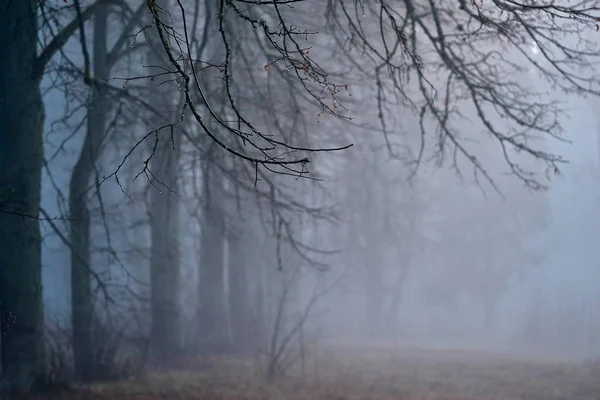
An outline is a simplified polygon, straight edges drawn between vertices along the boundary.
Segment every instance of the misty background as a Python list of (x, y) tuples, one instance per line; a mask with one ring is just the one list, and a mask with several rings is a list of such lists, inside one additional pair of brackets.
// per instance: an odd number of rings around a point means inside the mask
[[(597, 116), (600, 102), (573, 97), (566, 103), (565, 136), (569, 142), (548, 141), (543, 145), (548, 152), (561, 154), (569, 162), (561, 167), (561, 176), (552, 179), (549, 189), (541, 193), (533, 193), (511, 178), (509, 189), (497, 194), (491, 187), (480, 188), (466, 172), (463, 178), (452, 172), (427, 165), (421, 166), (415, 179), (425, 187), (425, 196), (433, 196), (427, 204), (409, 203), (406, 209), (385, 211), (402, 214), (419, 213), (419, 220), (437, 219), (432, 214), (447, 216), (461, 209), (459, 225), (440, 226), (434, 222), (419, 229), (403, 226), (405, 235), (423, 235), (423, 238), (412, 238), (418, 251), (430, 253), (417, 255), (408, 261), (392, 251), (398, 244), (390, 243), (391, 253), (385, 267), (394, 276), (399, 264), (408, 263), (405, 281), (396, 289), (403, 294), (393, 317), (395, 329), (391, 339), (397, 343), (422, 346), (495, 349), (563, 357), (590, 357), (600, 353), (600, 271), (598, 267), (600, 227), (596, 222), (600, 217), (600, 129)], [(531, 231), (518, 238), (536, 254), (536, 260), (513, 258), (502, 278), (500, 293), (493, 301), (496, 309), (493, 326), (487, 326), (481, 300), (449, 280), (441, 279), (442, 291), (456, 292), (428, 302), (423, 290), (445, 272), (430, 256), (433, 251), (438, 261), (447, 259), (451, 252), (461, 260), (461, 253), (478, 253), (478, 246), (463, 242), (453, 249), (439, 248), (435, 242), (449, 235), (459, 237), (467, 230), (480, 228), (481, 214), (490, 218), (490, 225), (483, 229), (494, 229), (494, 220), (505, 221), (515, 218), (514, 207), (522, 207), (525, 214), (540, 206), (545, 209), (541, 219), (530, 223)], [(64, 95), (51, 89), (45, 96), (46, 118), (46, 158), (54, 157), (50, 168), (53, 184), (46, 172), (43, 181), (43, 208), (52, 216), (62, 212), (55, 190), (68, 191), (69, 175), (84, 137), (72, 136), (56, 158), (55, 152), (67, 133), (53, 130), (53, 123), (64, 114)], [(70, 269), (68, 248), (43, 222), (43, 262), (44, 298), (48, 315), (67, 321), (70, 310), (69, 273)], [(347, 289), (337, 289), (328, 295), (321, 308), (326, 311), (317, 323), (327, 339), (370, 337), (371, 333), (364, 318), (356, 316), (367, 312), (363, 294), (356, 295), (356, 281)], [(115, 183), (110, 181), (103, 186), (109, 199), (127, 204), (125, 210), (133, 210), (141, 206), (128, 200)], [(193, 274), (197, 261), (193, 250), (197, 250), (197, 243), (191, 242), (183, 250), (183, 270)], [(332, 270), (344, 275), (352, 257), (341, 255), (328, 261)], [(319, 184), (339, 198), (336, 173)], [(385, 232), (365, 232), (369, 242), (385, 240)], [(500, 236), (492, 244), (494, 252), (503, 252), (505, 237)], [(323, 240), (333, 246), (340, 241), (338, 230)], [(384, 175), (386, 154), (373, 152), (382, 162), (379, 167)], [(470, 281), (475, 286), (481, 284), (476, 276), (471, 276), (467, 275), (458, 279)], [(377, 209), (379, 198), (359, 206)], [(540, 79), (534, 86), (541, 91), (549, 90)], [(78, 44), (70, 42), (67, 46), (77, 55)], [(530, 325), (536, 318), (544, 321), (537, 328)], [(551, 331), (553, 337), (543, 337), (544, 326)], [(503, 159), (494, 164), (501, 172)], [(380, 138), (374, 138), (373, 143), (383, 144)], [(515, 196), (524, 202), (511, 203)], [(409, 179), (405, 172), (397, 171), (405, 179)], [(572, 329), (557, 329), (568, 324)]]

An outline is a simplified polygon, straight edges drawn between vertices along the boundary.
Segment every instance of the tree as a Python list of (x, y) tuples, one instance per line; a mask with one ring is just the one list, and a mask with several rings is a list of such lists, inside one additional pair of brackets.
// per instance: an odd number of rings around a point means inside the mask
[(43, 315), (41, 276), (41, 239), (38, 217), (41, 198), (41, 171), (43, 159), (43, 147), (42, 136), (44, 113), (40, 90), (40, 77), (36, 69), (37, 47), (37, 19), (38, 6), (36, 1), (10, 2), (0, 17), (0, 32), (4, 38), (0, 46), (0, 67), (5, 71), (0, 78), (0, 139), (3, 143), (0, 164), (3, 176), (0, 181), (0, 202), (2, 206), (0, 216), (2, 247), (2, 267), (0, 271), (0, 299), (2, 332), (1, 365), (3, 379), (11, 386), (25, 390), (32, 388), (44, 374)]
[(219, 173), (217, 169), (206, 160), (202, 172), (204, 204), (202, 216), (199, 274), (199, 286), (198, 290), (200, 311), (199, 315), (201, 344), (202, 352), (206, 354), (213, 352), (219, 353), (226, 350), (229, 344), (227, 332), (227, 299), (225, 289), (224, 273), (225, 263), (224, 257), (225, 253), (225, 218), (221, 203), (223, 199), (223, 178)]
[[(0, 46), (0, 66), (4, 72), (0, 78), (0, 139), (4, 143), (0, 161), (1, 176), (0, 181), (0, 216), (3, 264), (0, 270), (0, 301), (3, 333), (1, 353), (2, 377), (8, 387), (28, 391), (45, 379), (45, 359), (43, 341), (43, 314), (41, 272), (41, 243), (40, 226), (41, 174), (44, 161), (43, 129), (44, 123), (44, 108), (40, 85), (47, 64), (78, 27), (77, 21), (73, 20), (62, 28), (38, 53), (39, 29), (38, 15), (44, 5), (36, 1), (8, 2), (0, 17), (0, 32), (4, 38)], [(82, 12), (81, 19), (88, 19), (93, 13), (94, 5)]]
[[(561, 139), (561, 104), (527, 86), (527, 77), (532, 69), (550, 82), (557, 90), (593, 95), (599, 95), (599, 78), (586, 73), (596, 64), (598, 41), (580, 34), (586, 25), (595, 24), (597, 8), (593, 0), (570, 5), (566, 1), (552, 5), (497, 1), (483, 5), (465, 0), (455, 2), (411, 0), (396, 4), (381, 0), (367, 3), (359, 0), (329, 0), (325, 3), (312, 0), (295, 0), (293, 8), (274, 2), (251, 3), (251, 7), (241, 8), (236, 1), (226, 0), (219, 3), (216, 13), (219, 23), (220, 40), (227, 49), (221, 72), (228, 91), (229, 108), (241, 123), (238, 128), (227, 123), (226, 117), (213, 115), (226, 132), (230, 132), (239, 146), (229, 146), (195, 112), (193, 93), (200, 91), (198, 104), (210, 103), (211, 99), (201, 95), (203, 91), (195, 72), (189, 75), (185, 72), (189, 60), (197, 59), (195, 50), (184, 43), (191, 33), (189, 24), (182, 28), (179, 37), (169, 34), (169, 27), (162, 22), (157, 8), (150, 7), (155, 19), (156, 28), (179, 45), (171, 47), (165, 39), (163, 44), (188, 96), (186, 103), (202, 131), (224, 151), (265, 168), (273, 165), (298, 166), (306, 164), (306, 158), (272, 157), (278, 146), (287, 147), (293, 154), (301, 149), (267, 136), (252, 124), (251, 116), (237, 108), (232, 84), (240, 74), (231, 64), (237, 53), (228, 47), (231, 36), (223, 27), (235, 22), (255, 28), (255, 39), (270, 57), (264, 68), (288, 72), (298, 84), (297, 89), (322, 112), (348, 121), (344, 106), (346, 82), (336, 82), (337, 76), (321, 67), (317, 61), (321, 55), (303, 46), (299, 40), (315, 32), (301, 28), (303, 11), (310, 7), (324, 14), (327, 31), (342, 49), (353, 74), (359, 73), (374, 84), (371, 94), (378, 110), (377, 117), (391, 156), (398, 156), (391, 126), (403, 126), (397, 119), (407, 108), (419, 117), (418, 130), (422, 145), (416, 161), (420, 162), (432, 150), (439, 163), (461, 157), (472, 165), (476, 174), (494, 184), (494, 179), (486, 170), (486, 160), (474, 152), (462, 130), (468, 129), (493, 138), (511, 171), (531, 188), (540, 189), (547, 185), (518, 162), (525, 157), (536, 159), (552, 172), (557, 172), (563, 158), (540, 148), (536, 137)], [(183, 3), (172, 9), (182, 20), (186, 20), (186, 7)], [(464, 117), (467, 110), (478, 116), (474, 122)], [(536, 58), (531, 50), (532, 42), (539, 50)], [(182, 57), (175, 53), (174, 47), (181, 48)], [(244, 146), (250, 140), (255, 146)]]
[[(78, 160), (72, 170), (69, 191), (70, 240), (72, 245), (71, 258), (71, 297), (74, 365), (76, 377), (85, 383), (93, 378), (93, 361), (92, 334), (93, 310), (90, 246), (91, 234), (90, 217), (87, 202), (90, 181), (96, 165), (106, 133), (106, 123), (110, 109), (110, 105), (106, 86), (93, 85), (91, 97), (87, 112), (87, 131)], [(84, 29), (81, 25), (82, 45), (87, 71), (84, 72), (89, 80), (92, 67), (94, 78), (103, 83), (109, 78), (110, 68), (108, 61), (107, 36), (109, 9), (108, 4), (100, 4), (94, 16), (94, 41), (92, 47), (92, 59), (87, 52)]]
[(88, 37), (86, 33), (81, 7), (78, 3), (74, 4), (79, 29), (83, 69), (76, 73), (89, 86), (90, 96), (87, 106), (86, 133), (77, 161), (72, 169), (69, 190), (69, 206), (71, 253), (71, 293), (74, 365), (77, 378), (85, 382), (93, 381), (95, 371), (92, 338), (92, 328), (94, 316), (94, 308), (92, 292), (91, 227), (88, 195), (91, 181), (99, 182), (99, 161), (109, 133), (109, 121), (117, 99), (116, 93), (108, 83), (115, 66), (123, 58), (126, 47), (126, 37), (140, 24), (144, 9), (143, 4), (128, 14), (120, 35), (109, 49), (109, 31), (115, 25), (109, 24), (109, 17), (124, 11), (120, 8), (115, 9), (111, 3), (106, 1), (98, 1), (94, 11), (93, 22), (93, 41), (91, 45), (91, 55), (88, 49)]
[[(182, 142), (180, 133), (163, 127), (169, 127), (172, 120), (176, 120), (181, 96), (170, 100), (168, 89), (174, 83), (162, 78), (163, 69), (168, 67), (169, 61), (165, 60), (163, 48), (156, 30), (148, 30), (145, 34), (150, 45), (147, 54), (147, 64), (151, 70), (149, 74), (151, 78), (148, 83), (151, 87), (149, 102), (154, 109), (161, 111), (162, 115), (150, 112), (147, 127), (150, 132), (154, 131), (154, 141), (149, 158), (151, 164), (147, 175), (151, 185), (150, 202), (151, 260), (150, 265), (152, 314), (151, 341), (151, 350), (156, 361), (165, 364), (180, 353), (180, 314), (179, 310), (180, 252), (179, 248), (180, 226), (179, 221), (180, 201), (178, 169)], [(162, 9), (166, 9), (169, 2), (164, 0), (156, 3)]]
[[(449, 160), (454, 166), (461, 157), (473, 166), (475, 175), (493, 182), (493, 176), (486, 171), (487, 159), (475, 151), (468, 142), (474, 138), (492, 137), (509, 170), (532, 189), (544, 189), (547, 185), (537, 172), (539, 168), (525, 168), (519, 161), (529, 158), (538, 160), (552, 173), (556, 172), (564, 159), (541, 148), (539, 138), (562, 140), (562, 104), (528, 85), (530, 74), (536, 73), (556, 91), (589, 95), (599, 95), (599, 82), (598, 76), (587, 74), (597, 64), (599, 41), (583, 32), (590, 27), (591, 34), (599, 11), (596, 1), (588, 0), (574, 4), (567, 1), (552, 2), (494, 1), (487, 3), (463, 0), (453, 2), (411, 0), (393, 4), (387, 1), (328, 0), (327, 18), (348, 58), (358, 58), (357, 51), (365, 51), (365, 56), (355, 65), (374, 81), (380, 123), (392, 155), (396, 152), (389, 138), (394, 133), (389, 127), (402, 125), (395, 117), (402, 114), (402, 108), (407, 108), (419, 116), (418, 132), (422, 141), (418, 162), (426, 158), (432, 150), (438, 164)], [(474, 120), (467, 120), (471, 113), (478, 117)], [(464, 131), (479, 132), (473, 135), (465, 135)], [(537, 55), (531, 49), (534, 45)]]
[[(230, 41), (235, 39), (236, 33), (229, 31), (225, 27), (234, 25), (236, 18), (246, 22), (248, 28), (261, 28), (268, 38), (276, 37), (277, 32), (270, 31), (264, 22), (247, 15), (232, 2), (228, 1), (220, 2), (215, 10), (210, 2), (206, 2), (207, 22), (209, 15), (217, 15), (216, 28), (218, 32), (215, 45), (211, 48), (210, 57), (220, 60), (222, 64), (216, 64), (204, 59), (206, 42), (195, 43), (195, 33), (189, 26), (197, 26), (187, 19), (185, 6), (181, 3), (169, 10), (165, 10), (152, 0), (148, 5), (164, 49), (174, 71), (165, 73), (180, 83), (185, 99), (183, 109), (189, 112), (198, 129), (216, 146), (216, 151), (224, 151), (228, 154), (246, 161), (256, 167), (261, 166), (268, 170), (280, 173), (306, 175), (304, 168), (310, 159), (302, 155), (290, 160), (279, 151), (285, 149), (291, 154), (341, 150), (350, 146), (323, 148), (317, 147), (313, 148), (288, 144), (290, 137), (281, 132), (276, 137), (263, 133), (249, 113), (243, 112), (244, 108), (238, 104), (238, 94), (233, 91), (240, 88), (232, 77), (233, 72), (243, 73), (243, 69), (237, 64)], [(200, 64), (197, 60), (217, 69), (223, 81), (217, 96), (207, 96), (203, 87), (203, 71), (195, 65)], [(270, 55), (274, 49), (283, 55), (284, 62), (293, 61), (296, 72), (305, 70), (307, 66), (289, 54), (275, 42), (268, 42), (273, 49), (261, 49), (263, 38), (256, 38), (260, 50)], [(333, 93), (341, 89), (339, 85), (330, 85), (324, 73), (317, 69), (315, 64), (315, 70), (310, 73), (310, 80), (327, 91)], [(177, 29), (164, 21), (167, 15), (177, 15), (181, 21), (183, 35), (179, 35)], [(239, 54), (241, 63), (252, 54), (252, 49), (246, 54)], [(204, 118), (200, 113), (205, 108), (210, 118)], [(298, 54), (303, 60), (309, 61), (301, 50)], [(225, 92), (225, 102), (220, 104), (221, 93)], [(314, 93), (310, 96), (324, 106)], [(300, 87), (305, 84), (302, 80), (296, 84)], [(264, 69), (268, 70), (272, 63), (267, 63)], [(225, 134), (231, 134), (231, 139), (225, 139)], [(216, 30), (212, 27), (207, 32)], [(236, 123), (231, 122), (234, 116)], [(212, 125), (206, 124), (210, 120)]]

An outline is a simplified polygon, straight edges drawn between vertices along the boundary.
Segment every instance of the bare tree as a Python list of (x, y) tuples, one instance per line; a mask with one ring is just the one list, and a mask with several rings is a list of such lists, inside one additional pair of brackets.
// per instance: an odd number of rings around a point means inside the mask
[[(260, 165), (268, 169), (280, 167), (280, 172), (304, 175), (307, 172), (302, 169), (310, 160), (303, 155), (295, 159), (288, 159), (284, 153), (295, 153), (338, 150), (343, 148), (308, 148), (289, 145), (283, 137), (274, 137), (264, 134), (254, 124), (250, 116), (241, 112), (236, 101), (237, 94), (232, 92), (232, 74), (235, 70), (232, 63), (233, 49), (230, 45), (231, 33), (226, 30), (226, 24), (232, 24), (228, 20), (237, 18), (253, 27), (260, 27), (269, 39), (274, 50), (280, 52), (286, 61), (292, 61), (297, 74), (309, 67), (313, 68), (301, 47), (289, 53), (272, 39), (279, 33), (270, 30), (264, 23), (245, 14), (232, 2), (219, 2), (217, 8), (208, 8), (209, 13), (217, 16), (218, 35), (224, 59), (218, 68), (223, 80), (227, 106), (219, 113), (207, 91), (205, 91), (198, 64), (206, 61), (202, 59), (201, 46), (192, 49), (193, 27), (192, 20), (188, 20), (185, 4), (181, 2), (167, 10), (161, 7), (154, 1), (147, 3), (154, 20), (154, 27), (157, 31), (171, 65), (174, 70), (171, 74), (181, 85), (185, 99), (183, 110), (189, 112), (203, 134), (215, 143), (219, 149), (253, 164), (256, 168)], [(332, 93), (339, 90), (338, 86), (329, 83), (324, 73), (317, 69), (308, 74), (315, 84)], [(204, 108), (214, 123), (214, 127), (209, 126), (201, 113)], [(179, 31), (174, 23), (168, 23), (168, 19), (178, 21), (182, 27)], [(230, 134), (232, 139), (224, 139), (224, 134)], [(316, 101), (325, 106), (325, 104), (312, 94)], [(300, 32), (293, 32), (290, 36), (300, 35)], [(235, 122), (228, 122), (234, 117)], [(300, 169), (292, 169), (297, 165)]]
[[(74, 18), (56, 32), (50, 28), (40, 32), (41, 27), (49, 27), (38, 19), (40, 15), (50, 11), (52, 7), (36, 1), (7, 2), (0, 18), (0, 31), (5, 39), (0, 46), (0, 66), (5, 72), (0, 79), (0, 138), (4, 144), (0, 165), (3, 174), (0, 180), (0, 194), (3, 253), (3, 266), (0, 270), (0, 301), (3, 335), (2, 342), (2, 378), (10, 388), (29, 390), (45, 379), (45, 360), (43, 338), (43, 315), (41, 273), (41, 245), (40, 226), (41, 174), (44, 163), (43, 131), (44, 123), (44, 109), (40, 85), (47, 65), (78, 27), (78, 20)], [(89, 19), (96, 6), (92, 6), (82, 12), (81, 19)], [(42, 50), (38, 52), (40, 36), (42, 40)]]
[[(92, 332), (93, 311), (90, 268), (91, 264), (90, 251), (90, 219), (87, 204), (88, 187), (101, 147), (105, 132), (109, 106), (105, 87), (93, 87), (92, 98), (88, 107), (87, 132), (79, 157), (72, 171), (69, 192), (70, 238), (73, 248), (71, 255), (71, 296), (74, 364), (77, 377), (83, 381), (91, 381), (93, 371)], [(107, 4), (101, 4), (94, 16), (94, 30), (93, 57), (91, 61), (87, 49), (86, 36), (83, 23), (80, 24), (81, 43), (86, 67), (85, 76), (90, 76), (92, 68), (96, 79), (107, 81), (110, 69), (107, 64), (107, 35), (109, 8)]]
[[(580, 32), (595, 23), (598, 8), (593, 0), (587, 0), (575, 5), (495, 1), (485, 6), (464, 0), (452, 3), (437, 1), (407, 1), (393, 5), (383, 0), (368, 3), (357, 0), (329, 0), (325, 5), (317, 8), (327, 19), (327, 26), (355, 69), (375, 82), (374, 101), (390, 155), (399, 155), (390, 138), (395, 115), (402, 115), (407, 108), (417, 115), (421, 144), (417, 162), (428, 148), (434, 150), (439, 163), (443, 162), (450, 151), (453, 164), (461, 154), (474, 167), (476, 176), (482, 176), (493, 184), (493, 177), (487, 172), (485, 160), (478, 158), (459, 130), (465, 123), (495, 139), (510, 170), (533, 189), (542, 189), (544, 185), (531, 170), (521, 165), (524, 156), (539, 160), (552, 172), (556, 172), (563, 159), (539, 147), (539, 139), (545, 137), (561, 139), (561, 105), (526, 84), (531, 68), (561, 91), (598, 95), (598, 78), (586, 73), (594, 68), (598, 43)], [(235, 0), (220, 1), (217, 10), (221, 40), (226, 51), (222, 72), (227, 87), (230, 109), (240, 123), (240, 128), (232, 127), (223, 116), (212, 115), (222, 127), (241, 143), (253, 143), (254, 150), (228, 145), (204, 123), (197, 113), (192, 91), (199, 95), (201, 106), (208, 101), (191, 60), (196, 59), (185, 39), (191, 35), (189, 25), (183, 26), (180, 39), (168, 34), (173, 28), (166, 24), (159, 8), (150, 3), (156, 29), (162, 33), (164, 46), (189, 98), (185, 101), (201, 130), (225, 150), (258, 165), (301, 165), (306, 163), (306, 157), (294, 160), (269, 157), (264, 153), (287, 144), (263, 135), (238, 108), (231, 84), (234, 80), (232, 60), (236, 53), (230, 45), (231, 34), (223, 28), (234, 19), (257, 29), (257, 41), (264, 41), (272, 59), (264, 67), (269, 69), (279, 65), (294, 77), (322, 111), (346, 119), (342, 112), (344, 82), (333, 83), (329, 73), (319, 66), (298, 39), (314, 33), (298, 26), (303, 7), (316, 6), (312, 0), (293, 0), (294, 7), (276, 2), (250, 2), (242, 9)], [(186, 5), (180, 3), (170, 9), (186, 22)], [(477, 123), (468, 123), (464, 117), (466, 109), (478, 115)], [(431, 136), (434, 140), (431, 146), (425, 146)], [(288, 145), (290, 151), (302, 150)], [(530, 50), (535, 45), (537, 56)], [(255, 153), (267, 158), (257, 159)]]
[[(178, 173), (181, 150), (181, 135), (173, 131), (173, 127), (166, 130), (162, 128), (178, 118), (178, 106), (177, 102), (181, 102), (181, 96), (169, 98), (170, 90), (176, 84), (164, 78), (162, 73), (169, 65), (169, 61), (165, 59), (160, 39), (155, 30), (145, 29), (143, 33), (150, 44), (146, 60), (152, 80), (148, 80), (151, 90), (149, 103), (163, 115), (149, 113), (147, 130), (154, 133), (154, 141), (149, 155), (150, 167), (146, 172), (150, 185), (150, 210), (151, 252), (150, 267), (152, 302), (151, 348), (156, 361), (164, 365), (179, 354), (181, 346), (180, 339), (179, 285), (180, 267), (179, 239), (180, 231), (179, 214), (181, 197), (179, 193), (180, 180)], [(161, 0), (159, 4), (164, 8), (170, 2)]]
[[(70, 240), (72, 244), (71, 259), (71, 291), (74, 359), (76, 376), (83, 381), (91, 381), (94, 377), (94, 357), (92, 353), (92, 327), (94, 316), (92, 295), (91, 224), (88, 196), (93, 177), (102, 217), (106, 218), (103, 201), (99, 190), (99, 161), (111, 128), (111, 118), (117, 105), (118, 93), (109, 86), (109, 81), (117, 63), (122, 60), (126, 52), (129, 35), (141, 24), (144, 8), (142, 4), (135, 10), (128, 10), (125, 5), (114, 5), (109, 2), (99, 1), (94, 11), (92, 35), (93, 41), (90, 46), (81, 5), (76, 2), (74, 6), (77, 17), (83, 69), (79, 71), (73, 71), (75, 76), (80, 76), (84, 83), (89, 86), (90, 92), (87, 103), (86, 134), (77, 160), (71, 174), (69, 194)], [(125, 14), (122, 31), (109, 47), (110, 30), (117, 27), (114, 23), (109, 23), (110, 16)], [(74, 62), (68, 62), (66, 67), (73, 66)]]
[[(394, 4), (384, 0), (365, 2), (358, 0), (328, 0), (328, 18), (349, 58), (357, 58), (359, 49), (365, 56), (355, 65), (375, 80), (378, 117), (387, 137), (392, 134), (394, 115), (399, 115), (406, 106), (418, 115), (421, 144), (420, 161), (428, 148), (436, 150), (436, 160), (441, 163), (448, 156), (454, 166), (461, 156), (471, 163), (477, 175), (493, 182), (493, 177), (486, 172), (486, 159), (477, 155), (463, 129), (475, 130), (485, 137), (493, 138), (511, 171), (532, 189), (545, 188), (534, 169), (524, 167), (522, 161), (527, 158), (537, 159), (553, 173), (557, 171), (563, 158), (544, 150), (539, 139), (548, 138), (562, 140), (562, 104), (528, 84), (532, 73), (547, 81), (557, 91), (587, 95), (598, 95), (598, 77), (592, 73), (598, 57), (598, 41), (584, 31), (593, 32), (599, 10), (597, 1), (587, 0), (575, 4), (565, 1), (551, 3), (495, 0), (488, 3), (464, 0), (454, 2), (409, 0)], [(467, 121), (467, 110), (477, 116), (475, 122)]]

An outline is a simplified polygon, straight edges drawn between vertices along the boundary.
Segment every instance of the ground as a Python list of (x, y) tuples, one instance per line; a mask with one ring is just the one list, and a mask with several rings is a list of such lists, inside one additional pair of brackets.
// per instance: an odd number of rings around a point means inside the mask
[(165, 373), (147, 373), (130, 381), (98, 385), (73, 393), (39, 397), (35, 399), (129, 399), (142, 400), (165, 399), (248, 400), (381, 400), (385, 399), (416, 400), (600, 400), (600, 367), (594, 363), (578, 364), (545, 359), (480, 351), (432, 350), (407, 347), (345, 344), (314, 348), (304, 364), (304, 378), (299, 365), (292, 375), (272, 384), (263, 380), (257, 360), (220, 359), (202, 363), (203, 368), (191, 368)]

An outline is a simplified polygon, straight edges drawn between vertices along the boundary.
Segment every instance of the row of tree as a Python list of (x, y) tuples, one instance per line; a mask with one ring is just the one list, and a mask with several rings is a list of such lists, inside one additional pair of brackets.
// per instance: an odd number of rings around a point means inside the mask
[[(442, 165), (449, 155), (460, 158), (498, 189), (485, 161), (460, 133), (464, 129), (481, 129), (495, 139), (511, 172), (532, 188), (541, 188), (540, 181), (529, 174), (516, 151), (555, 169), (561, 158), (541, 150), (531, 133), (559, 135), (559, 106), (538, 96), (519, 79), (524, 63), (534, 67), (559, 88), (597, 94), (598, 81), (578, 69), (582, 63), (593, 64), (592, 40), (561, 44), (559, 31), (583, 27), (595, 11), (583, 2), (570, 6), (493, 3), (489, 5), (410, 0), (393, 6), (382, 0), (368, 4), (354, 0), (311, 1), (170, 0), (97, 0), (92, 2), (9, 1), (0, 16), (0, 178), (0, 253), (1, 371), (6, 387), (27, 390), (49, 383), (42, 280), (42, 227), (48, 226), (70, 252), (70, 326), (75, 377), (83, 382), (97, 379), (99, 324), (137, 314), (143, 303), (150, 311), (139, 318), (140, 332), (149, 331), (150, 355), (164, 365), (192, 346), (198, 353), (269, 348), (271, 375), (284, 369), (283, 350), (302, 325), (326, 286), (308, 296), (288, 290), (301, 266), (323, 267), (329, 251), (309, 244), (344, 214), (327, 203), (333, 198), (326, 187), (316, 185), (309, 191), (294, 180), (309, 177), (307, 168), (334, 179), (340, 169), (351, 178), (346, 186), (349, 210), (392, 206), (399, 193), (382, 190), (397, 184), (396, 176), (389, 183), (373, 160), (375, 139), (363, 141), (353, 134), (371, 132), (382, 135), (386, 155), (407, 168), (431, 155)], [(405, 259), (419, 250), (394, 234), (388, 216), (366, 213), (350, 217), (350, 234), (368, 270), (368, 314), (374, 329), (381, 330), (379, 282), (387, 280), (377, 268), (387, 256), (365, 235), (357, 234), (359, 227), (382, 232)], [(68, 187), (56, 186), (56, 197), (66, 208), (61, 216), (50, 215), (41, 207), (43, 171), (52, 186), (61, 170), (55, 161), (68, 161)], [(533, 60), (526, 49), (532, 39), (540, 49), (560, 48), (575, 55), (567, 63), (548, 49), (542, 63)], [(319, 156), (347, 149), (354, 140), (366, 154), (359, 162)], [(396, 278), (389, 312), (393, 315), (409, 261), (405, 261)], [(45, 119), (45, 107), (60, 99), (65, 113), (50, 124)], [(197, 307), (192, 332), (184, 333), (182, 315)], [(363, 118), (356, 121), (348, 111), (359, 103), (365, 107)], [(478, 122), (465, 125), (464, 106), (474, 110)], [(63, 143), (55, 146), (45, 128), (60, 131)], [(288, 316), (292, 295), (299, 299), (294, 319)], [(298, 221), (309, 219), (320, 228), (299, 228)], [(380, 183), (363, 190), (351, 181)], [(407, 224), (409, 231), (421, 217), (419, 210)], [(404, 124), (397, 118), (411, 114), (413, 122)], [(537, 28), (541, 22), (553, 33), (549, 36)], [(273, 333), (269, 344), (263, 344), (266, 329)], [(255, 345), (246, 343), (249, 332), (255, 332)], [(508, 46), (512, 51), (500, 54), (496, 46)], [(420, 201), (407, 198), (408, 209)]]

